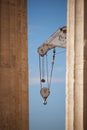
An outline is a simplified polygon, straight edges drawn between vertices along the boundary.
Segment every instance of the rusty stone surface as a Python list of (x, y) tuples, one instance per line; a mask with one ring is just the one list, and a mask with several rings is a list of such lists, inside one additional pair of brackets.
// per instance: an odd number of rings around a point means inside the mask
[(27, 0), (0, 0), (0, 130), (29, 130), (28, 110), (28, 54), (27, 35)]

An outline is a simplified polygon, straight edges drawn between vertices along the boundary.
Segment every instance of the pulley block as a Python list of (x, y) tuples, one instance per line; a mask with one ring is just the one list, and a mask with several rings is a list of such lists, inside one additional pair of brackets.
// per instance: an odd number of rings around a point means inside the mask
[(44, 88), (41, 88), (40, 93), (43, 99), (43, 104), (46, 105), (47, 103), (46, 98), (47, 100), (47, 98), (50, 94), (50, 89), (46, 87), (42, 87)]

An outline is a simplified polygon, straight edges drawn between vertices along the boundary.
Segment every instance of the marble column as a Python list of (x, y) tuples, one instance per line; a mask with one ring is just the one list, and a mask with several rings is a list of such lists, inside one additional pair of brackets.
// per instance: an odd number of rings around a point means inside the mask
[(27, 33), (27, 0), (0, 0), (0, 130), (29, 130), (28, 110), (28, 52)]
[(68, 0), (67, 3), (67, 54), (66, 58), (67, 58), (66, 64), (67, 68), (66, 77), (66, 130), (87, 130), (87, 92), (87, 0)]

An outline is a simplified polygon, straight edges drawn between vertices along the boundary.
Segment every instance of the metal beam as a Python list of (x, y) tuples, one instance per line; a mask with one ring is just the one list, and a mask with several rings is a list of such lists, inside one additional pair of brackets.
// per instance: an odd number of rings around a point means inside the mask
[(58, 47), (62, 48), (66, 48), (66, 34), (67, 30), (65, 25), (64, 27), (60, 28), (46, 40), (38, 49), (38, 53), (42, 56), (44, 56), (47, 52), (48, 51), (52, 49), (53, 48)]

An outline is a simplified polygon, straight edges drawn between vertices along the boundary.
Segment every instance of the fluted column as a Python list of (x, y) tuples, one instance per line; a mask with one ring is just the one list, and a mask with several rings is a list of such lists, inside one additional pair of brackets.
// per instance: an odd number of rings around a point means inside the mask
[(87, 1), (85, 0), (68, 0), (67, 3), (67, 63), (66, 82), (66, 130), (87, 130), (87, 92)]
[(29, 125), (28, 116), (28, 59), (27, 31), (27, 0), (0, 0), (0, 130), (28, 130), (28, 123)]

